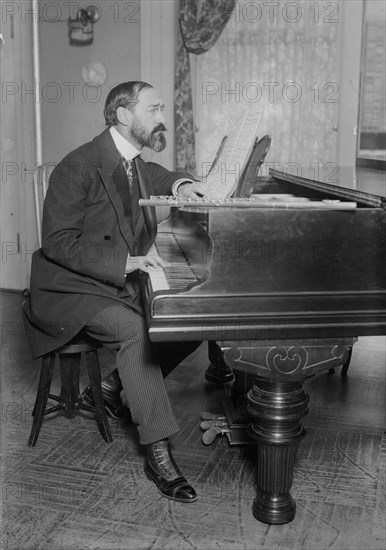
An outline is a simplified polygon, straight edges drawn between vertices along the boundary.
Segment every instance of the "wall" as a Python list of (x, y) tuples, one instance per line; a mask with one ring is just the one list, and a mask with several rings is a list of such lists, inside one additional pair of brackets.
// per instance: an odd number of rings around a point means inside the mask
[[(104, 129), (103, 106), (109, 90), (117, 83), (128, 80), (140, 79), (140, 2), (128, 2), (121, 0), (105, 0), (97, 2), (66, 2), (58, 7), (58, 3), (45, 0), (41, 2), (39, 23), (40, 71), (40, 82), (39, 87), (41, 103), (43, 163), (56, 163), (77, 146), (87, 142)], [(69, 46), (67, 18), (74, 6), (85, 7), (91, 3), (100, 7), (102, 14), (100, 20), (94, 24), (94, 41), (92, 45), (84, 46)], [(90, 62), (101, 62), (107, 69), (107, 79), (103, 85), (95, 87), (85, 83), (82, 78), (82, 68)]]
[(167, 133), (167, 147), (161, 152), (154, 152), (146, 148), (141, 156), (148, 161), (156, 162), (171, 170), (175, 169), (174, 98), (174, 86), (175, 64), (178, 21), (178, 2), (174, 0), (141, 0), (141, 79), (152, 84), (160, 94), (164, 102)]

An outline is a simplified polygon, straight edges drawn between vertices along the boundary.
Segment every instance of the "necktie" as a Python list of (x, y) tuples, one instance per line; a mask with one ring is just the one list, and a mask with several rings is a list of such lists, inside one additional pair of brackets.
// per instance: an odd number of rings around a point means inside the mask
[(131, 220), (133, 232), (135, 232), (136, 228), (140, 221), (142, 215), (142, 211), (139, 205), (139, 197), (140, 199), (138, 184), (138, 178), (136, 168), (136, 159), (129, 160), (129, 161), (122, 157), (122, 163), (124, 167), (129, 185), (126, 185), (126, 192), (129, 191), (130, 197), (127, 201), (124, 201), (124, 206)]
[[(141, 198), (148, 199), (150, 194), (152, 194), (152, 186), (148, 176), (144, 167), (145, 163), (142, 161), (140, 156), (135, 158), (135, 176), (138, 182), (140, 193)], [(157, 221), (155, 207), (153, 206), (142, 206), (142, 210), (144, 214), (145, 219), (149, 234), (153, 242), (157, 233)]]
[(134, 161), (130, 160), (129, 161), (124, 158), (122, 158), (122, 162), (124, 166), (127, 176), (131, 193), (132, 193), (133, 185), (133, 162)]
[(128, 179), (131, 199), (130, 203), (131, 203), (132, 212), (131, 213), (133, 228), (135, 228), (139, 219), (144, 215), (149, 234), (154, 241), (157, 230), (157, 223), (156, 219), (155, 208), (147, 206), (139, 207), (138, 201), (141, 195), (144, 198), (148, 198), (149, 194), (144, 183), (146, 176), (142, 171), (140, 157), (138, 156), (132, 160), (128, 161), (122, 157), (122, 162)]

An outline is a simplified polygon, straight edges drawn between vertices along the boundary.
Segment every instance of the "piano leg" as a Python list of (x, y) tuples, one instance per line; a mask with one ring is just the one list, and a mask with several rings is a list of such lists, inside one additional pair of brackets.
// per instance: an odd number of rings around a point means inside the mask
[(346, 376), (347, 374), (350, 362), (351, 361), (352, 351), (353, 348), (351, 347), (350, 349), (347, 357), (346, 360), (343, 365), (342, 365), (341, 376)]
[(263, 379), (255, 379), (252, 388), (248, 393), (248, 410), (253, 418), (249, 428), (250, 435), (258, 445), (257, 484), (257, 493), (253, 504), (252, 511), (255, 518), (263, 522), (271, 524), (282, 524), (292, 521), (295, 515), (296, 505), (290, 493), (293, 477), (293, 470), (298, 449), (302, 438), (306, 432), (299, 420), (309, 412), (307, 406), (309, 398), (302, 388), (302, 384), (294, 383), (271, 383)]
[(210, 364), (205, 373), (205, 379), (216, 384), (222, 384), (232, 382), (233, 378), (233, 372), (225, 362), (223, 356), (222, 352), (220, 348), (215, 341), (208, 341), (208, 357), (210, 361)]
[(296, 456), (301, 440), (306, 432), (300, 422), (301, 418), (307, 414), (309, 397), (303, 390), (303, 382), (311, 376), (346, 363), (355, 340), (351, 338), (267, 341), (225, 341), (220, 344), (226, 362), (234, 371), (238, 370), (249, 375), (253, 378), (252, 386), (247, 393), (247, 411), (250, 415), (248, 431), (250, 437), (257, 445), (257, 456), (256, 471), (257, 491), (252, 510), (254, 517), (263, 522), (271, 524), (282, 524), (291, 521), (295, 517), (296, 505), (290, 493)]

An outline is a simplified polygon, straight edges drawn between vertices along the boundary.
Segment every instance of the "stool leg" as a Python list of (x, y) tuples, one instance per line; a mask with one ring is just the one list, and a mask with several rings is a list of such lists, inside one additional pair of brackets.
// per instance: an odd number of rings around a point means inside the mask
[(89, 377), (95, 406), (95, 410), (100, 427), (101, 432), (104, 439), (108, 443), (112, 442), (112, 437), (106, 413), (104, 405), (101, 383), (101, 378), (99, 362), (97, 352), (94, 350), (86, 353), (86, 358)]
[(55, 354), (50, 354), (43, 357), (42, 362), (38, 390), (33, 413), (33, 422), (30, 435), (28, 442), (28, 446), (35, 446), (37, 440), (39, 435), (45, 412), (50, 388), (51, 384), (55, 360)]
[(80, 367), (81, 353), (73, 353), (69, 354), (59, 354), (60, 362), (61, 384), (60, 403), (67, 416), (72, 417), (76, 414), (82, 401), (79, 388)]

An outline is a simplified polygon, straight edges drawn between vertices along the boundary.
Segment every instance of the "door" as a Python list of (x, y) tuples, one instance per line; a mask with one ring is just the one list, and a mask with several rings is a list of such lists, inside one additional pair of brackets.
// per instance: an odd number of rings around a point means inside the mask
[(22, 290), (29, 287), (29, 277), (32, 251), (36, 248), (36, 231), (34, 217), (33, 186), (32, 182), (35, 169), (34, 158), (34, 121), (33, 117), (35, 101), (39, 101), (38, 86), (33, 83), (32, 68), (33, 64), (32, 53), (32, 17), (23, 17), (16, 4), (13, 13), (3, 13), (1, 31), (3, 38), (1, 47), (1, 147), (1, 268), (0, 289)]

